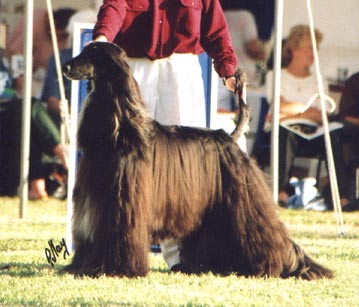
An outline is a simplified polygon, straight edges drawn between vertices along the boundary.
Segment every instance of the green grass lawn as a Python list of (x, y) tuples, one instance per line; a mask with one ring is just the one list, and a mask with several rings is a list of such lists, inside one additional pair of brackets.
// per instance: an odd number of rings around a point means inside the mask
[(58, 274), (59, 270), (71, 260), (69, 256), (66, 260), (60, 255), (53, 267), (49, 264), (45, 255), (45, 248), (49, 248), (48, 241), (52, 239), (55, 244), (65, 237), (66, 221), (66, 202), (52, 200), (45, 202), (29, 202), (26, 220), (19, 220), (19, 198), (0, 198), (0, 306), (146, 306), (150, 307), (163, 306), (262, 306), (275, 307), (279, 306), (348, 307), (359, 307), (359, 213), (344, 213), (345, 236), (338, 236), (333, 212), (316, 212), (280, 210), (280, 216), (286, 224), (293, 239), (305, 248), (306, 252), (320, 262), (335, 271), (335, 278), (331, 280), (322, 280), (309, 282), (295, 279), (284, 280), (275, 278), (264, 279), (252, 278), (244, 278), (233, 276), (221, 277), (210, 274), (198, 276), (187, 276), (182, 274), (169, 272), (161, 255), (150, 255), (151, 271), (147, 277), (134, 279), (101, 277), (97, 279), (83, 278), (79, 279), (67, 274), (63, 275)]

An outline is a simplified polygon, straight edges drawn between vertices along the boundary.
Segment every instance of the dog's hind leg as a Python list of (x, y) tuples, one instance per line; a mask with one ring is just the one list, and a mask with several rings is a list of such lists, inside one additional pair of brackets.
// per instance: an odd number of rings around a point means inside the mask
[(237, 146), (233, 146), (230, 150), (223, 151), (221, 157), (221, 172), (225, 182), (222, 192), (222, 201), (207, 210), (201, 225), (194, 232), (183, 239), (181, 250), (181, 262), (193, 273), (211, 271), (222, 274), (235, 273), (239, 275), (264, 277), (266, 276), (287, 278), (288, 277), (297, 277), (310, 280), (325, 277), (329, 278), (333, 276), (332, 272), (314, 261), (298, 246), (289, 238), (286, 228), (277, 215), (277, 209), (268, 186), (261, 171), (254, 162), (239, 150)]
[(287, 277), (299, 277), (305, 279), (316, 279), (324, 277), (332, 277), (333, 273), (329, 270), (318, 264), (306, 255), (303, 250), (292, 242), (283, 223), (279, 219), (276, 206), (272, 198), (270, 190), (264, 179), (263, 174), (253, 161), (242, 154), (243, 155), (239, 155), (240, 162), (236, 166), (232, 164), (227, 176), (236, 168), (237, 180), (232, 178), (231, 182), (236, 182), (237, 187), (227, 185), (225, 194), (228, 193), (228, 201), (232, 225), (234, 234), (237, 234), (237, 239), (234, 243), (238, 245), (240, 250), (239, 254), (241, 258), (240, 260), (246, 267), (248, 275), (262, 276)]
[(241, 262), (243, 258), (241, 254), (241, 250), (230, 222), (231, 218), (230, 213), (222, 204), (215, 204), (213, 208), (208, 210), (205, 214), (201, 225), (195, 231), (184, 238), (181, 243), (181, 263), (188, 273), (203, 273), (209, 271), (223, 275), (234, 272), (240, 275), (246, 275), (246, 265)]

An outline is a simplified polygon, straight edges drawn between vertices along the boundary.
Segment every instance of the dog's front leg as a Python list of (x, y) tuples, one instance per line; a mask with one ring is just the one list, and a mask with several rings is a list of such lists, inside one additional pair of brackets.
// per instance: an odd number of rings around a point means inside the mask
[(134, 212), (140, 209), (138, 208), (133, 208), (132, 205), (127, 203), (124, 210), (121, 211), (116, 222), (116, 241), (114, 253), (115, 268), (115, 275), (125, 276), (129, 277), (144, 276), (148, 273), (149, 268), (148, 257), (150, 243), (150, 239), (147, 224), (147, 220), (145, 216), (142, 212)]

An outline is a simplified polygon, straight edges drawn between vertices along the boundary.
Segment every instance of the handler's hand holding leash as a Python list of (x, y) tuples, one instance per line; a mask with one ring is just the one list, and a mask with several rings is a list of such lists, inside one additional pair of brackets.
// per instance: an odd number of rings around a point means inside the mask
[(234, 76), (229, 77), (224, 79), (224, 84), (228, 90), (232, 91), (236, 94), (239, 92), (241, 98), (245, 101), (246, 99), (246, 90), (247, 82), (245, 73), (239, 70), (237, 70)]

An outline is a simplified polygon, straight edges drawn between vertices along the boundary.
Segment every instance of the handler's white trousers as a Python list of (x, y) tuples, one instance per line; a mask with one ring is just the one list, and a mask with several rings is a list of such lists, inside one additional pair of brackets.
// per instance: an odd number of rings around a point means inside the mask
[(146, 58), (130, 58), (129, 63), (135, 78), (139, 84), (142, 92), (144, 101), (151, 116), (164, 125), (181, 125), (188, 126), (205, 127), (206, 123), (205, 104), (205, 98), (200, 64), (197, 56), (192, 54), (174, 54), (169, 57), (152, 61)]
[[(169, 57), (152, 61), (146, 58), (129, 58), (128, 62), (136, 80), (138, 82), (141, 89), (144, 101), (151, 116), (162, 124), (167, 125), (181, 125), (188, 126), (205, 127), (206, 123), (205, 100), (201, 69), (199, 62), (198, 56), (191, 54), (174, 54)], [(172, 239), (168, 239), (161, 242), (161, 248), (162, 254), (169, 268), (176, 264), (180, 263), (180, 255), (177, 240)]]

